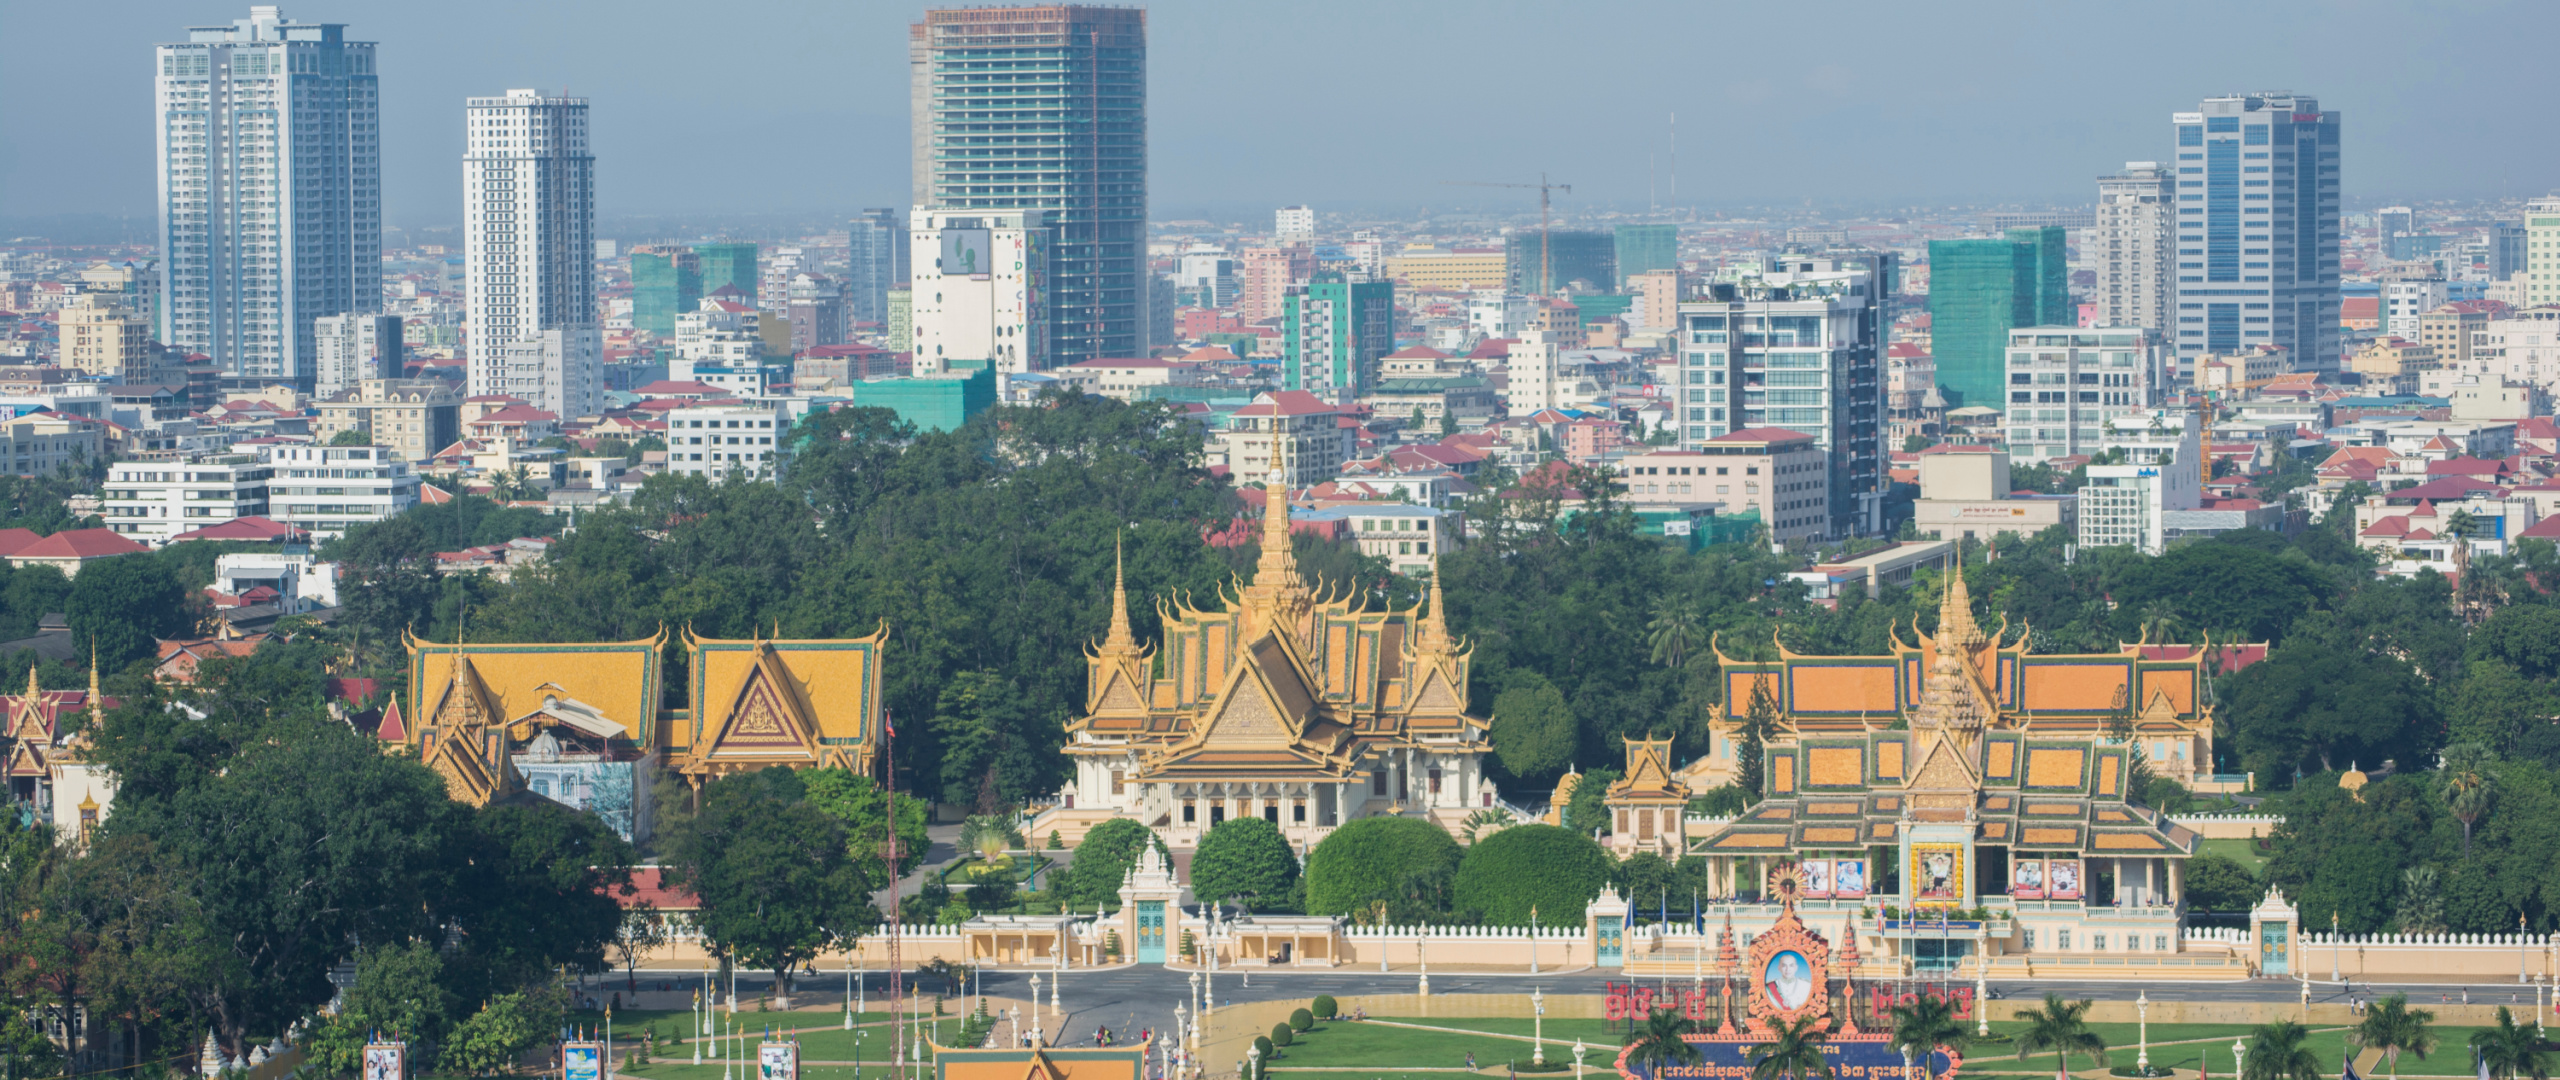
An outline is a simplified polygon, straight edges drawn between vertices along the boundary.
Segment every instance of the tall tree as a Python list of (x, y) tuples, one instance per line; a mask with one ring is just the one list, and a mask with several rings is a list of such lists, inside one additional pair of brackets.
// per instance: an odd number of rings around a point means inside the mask
[(2477, 744), (2462, 744), (2446, 748), (2443, 757), (2443, 798), (2448, 808), (2463, 827), (2463, 856), (2470, 856), (2473, 831), (2478, 820), (2489, 810), (2495, 794), (2491, 765), (2494, 759), (2485, 746)]
[[(1943, 996), (1923, 995), (1910, 1003), (1895, 1005), (1891, 1011), (1890, 1041), (1902, 1054), (1906, 1068), (1925, 1065), (1930, 1055), (1942, 1046), (1959, 1051), (1970, 1041), (1970, 1032), (1956, 1017), (1952, 1000)], [(1927, 1076), (1929, 1072), (1923, 1067), (1919, 1075)]]
[(2040, 1008), (2015, 1011), (2014, 1018), (2027, 1026), (2015, 1035), (2015, 1056), (2021, 1060), (2047, 1051), (2057, 1054), (2056, 1080), (2069, 1080), (2069, 1059), (2074, 1056), (2086, 1055), (2102, 1066), (2107, 1047), (2105, 1041), (2086, 1023), (2091, 1001), (2066, 1002), (2057, 994), (2047, 992)]
[(1530, 784), (1550, 782), (1571, 764), (1579, 743), (1579, 730), (1572, 711), (1559, 689), (1545, 679), (1524, 671), (1519, 685), (1502, 692), (1493, 702), (1491, 738), (1497, 760), (1515, 778)]
[(2252, 1030), (2249, 1047), (2241, 1072), (2240, 1080), (2324, 1080), (2319, 1059), (2308, 1043), (2308, 1029), (2291, 1020), (2278, 1020), (2273, 1023), (2257, 1026)]
[(849, 850), (841, 822), (804, 799), (800, 779), (789, 769), (777, 767), (720, 778), (703, 787), (703, 809), (669, 843), (670, 884), (690, 890), (700, 902), (697, 924), (720, 956), (775, 973), (777, 1006), (788, 1008), (794, 970), (803, 962), (873, 929), (882, 917), (868, 897), (880, 883)]
[(1836, 1074), (1823, 1048), (1827, 1038), (1825, 1017), (1805, 1016), (1777, 1024), (1770, 1032), (1767, 1041), (1747, 1047), (1743, 1054), (1751, 1063), (1751, 1080), (1828, 1080)]
[(2508, 1007), (2499, 1006), (2494, 1025), (2473, 1032), (2468, 1041), (2484, 1072), (2495, 1080), (2550, 1080), (2549, 1056), (2532, 1024), (2518, 1024)]
[(1665, 1007), (1652, 1010), (1643, 1025), (1630, 1030), (1626, 1045), (1632, 1051), (1629, 1056), (1650, 1066), (1653, 1073), (1658, 1075), (1664, 1066), (1695, 1064), (1701, 1059), (1701, 1052), (1682, 1037), (1690, 1026), (1675, 1009)]
[(1230, 818), (1211, 828), (1198, 844), (1190, 865), (1193, 893), (1204, 900), (1237, 902), (1251, 908), (1284, 900), (1291, 892), (1299, 877), (1298, 861), (1277, 826), (1259, 817)]
[(85, 654), (94, 645), (97, 666), (112, 670), (156, 654), (155, 639), (182, 637), (193, 627), (189, 595), (167, 565), (158, 559), (140, 555), (92, 561), (73, 580), (66, 610), (67, 622)]
[(2357, 1048), (2379, 1051), (2388, 1063), (2392, 1080), (2396, 1080), (2398, 1061), (2402, 1053), (2410, 1053), (2423, 1061), (2439, 1041), (2430, 1027), (2435, 1017), (2430, 1010), (2408, 1008), (2406, 993), (2397, 993), (2367, 1006), (2362, 1017), (2349, 1034), (2349, 1042)]

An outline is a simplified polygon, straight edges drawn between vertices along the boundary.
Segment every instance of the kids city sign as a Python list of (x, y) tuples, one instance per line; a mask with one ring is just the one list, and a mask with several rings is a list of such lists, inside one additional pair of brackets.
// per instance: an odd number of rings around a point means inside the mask
[[(1924, 1069), (1926, 1080), (1951, 1080), (1964, 1059), (1952, 1049), (1941, 1046), (1915, 1067), (1906, 1066), (1899, 1052), (1885, 1035), (1834, 1036), (1821, 1045), (1831, 1076), (1839, 1080), (1922, 1080), (1913, 1074)], [(1715, 1080), (1751, 1080), (1755, 1063), (1748, 1050), (1769, 1041), (1765, 1035), (1683, 1035), (1683, 1040), (1699, 1051), (1700, 1059), (1696, 1064), (1665, 1064), (1657, 1070), (1651, 1063), (1635, 1059), (1635, 1046), (1623, 1050), (1615, 1065), (1619, 1075), (1627, 1080), (1693, 1080), (1706, 1077)]]

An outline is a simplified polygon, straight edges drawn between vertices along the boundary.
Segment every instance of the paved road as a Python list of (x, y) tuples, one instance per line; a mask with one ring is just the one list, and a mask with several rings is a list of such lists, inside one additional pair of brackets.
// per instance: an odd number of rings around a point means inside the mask
[[(1052, 1044), (1093, 1046), (1099, 1027), (1110, 1027), (1124, 1044), (1142, 1030), (1169, 1031), (1175, 1023), (1175, 1006), (1191, 1001), (1191, 972), (1151, 964), (1103, 970), (1073, 970), (1067, 974), (1060, 1000), (1068, 1016), (1063, 1027), (1044, 1008), (1040, 1025)], [(1373, 970), (1239, 972), (1229, 968), (1213, 978), (1219, 1005), (1315, 996), (1415, 992), (1416, 973), (1408, 969), (1382, 975)], [(1476, 972), (1437, 972), (1430, 979), (1433, 993), (1522, 993), (1535, 986), (1550, 994), (1597, 994), (1622, 976), (1585, 969), (1540, 975)], [(2362, 998), (2404, 990), (2421, 1003), (2452, 1000), (2532, 1006), (2532, 989), (2506, 983), (2374, 985), (2314, 982), (2313, 1001), (2342, 1001), (2350, 994)], [(2281, 980), (2142, 986), (2154, 999), (2224, 1002), (2299, 1000), (2299, 984)], [(2050, 991), (2070, 998), (2125, 999), (2138, 988), (2130, 984), (2062, 981), (1994, 981), (1989, 988), (1993, 999), (2027, 1003)], [(992, 996), (1019, 999), (1030, 994), (1030, 971), (988, 971), (976, 988)], [(799, 982), (802, 1006), (841, 1000), (842, 976), (823, 975)], [(740, 972), (737, 984), (742, 998), (763, 993), (770, 976)], [(865, 979), (866, 994), (875, 1001), (888, 992), (887, 974), (873, 971)], [(688, 991), (701, 972), (672, 970), (653, 974)], [(1041, 1001), (1050, 1000), (1052, 973), (1041, 972)], [(929, 994), (947, 989), (938, 981), (927, 979), (922, 992)]]

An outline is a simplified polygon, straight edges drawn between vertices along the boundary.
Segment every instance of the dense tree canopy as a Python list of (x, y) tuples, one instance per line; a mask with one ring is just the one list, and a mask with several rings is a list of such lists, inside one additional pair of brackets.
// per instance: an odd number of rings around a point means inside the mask
[(1503, 829), (1467, 848), (1454, 878), (1453, 898), (1456, 909), (1495, 925), (1529, 925), (1533, 915), (1540, 925), (1560, 926), (1579, 925), (1583, 910), (1610, 879), (1614, 865), (1605, 851), (1587, 835), (1544, 824), (1529, 824)]
[(1306, 868), (1306, 909), (1310, 914), (1351, 915), (1372, 923), (1381, 911), (1390, 922), (1419, 922), (1446, 911), (1462, 852), (1444, 828), (1418, 818), (1372, 817), (1348, 821), (1317, 843), (1308, 856)]
[(1195, 895), (1207, 900), (1244, 902), (1250, 906), (1263, 907), (1288, 900), (1299, 879), (1299, 866), (1287, 840), (1273, 824), (1259, 817), (1242, 817), (1225, 820), (1209, 830), (1195, 850), (1190, 863), (1190, 884)]
[(699, 898), (695, 922), (715, 949), (747, 966), (774, 971), (780, 998), (788, 999), (792, 971), (808, 959), (870, 931), (883, 917), (869, 897), (891, 880), (876, 853), (852, 851), (842, 821), (806, 800), (802, 777), (792, 769), (775, 767), (720, 778), (702, 787), (702, 812), (685, 822), (669, 840), (669, 881)]

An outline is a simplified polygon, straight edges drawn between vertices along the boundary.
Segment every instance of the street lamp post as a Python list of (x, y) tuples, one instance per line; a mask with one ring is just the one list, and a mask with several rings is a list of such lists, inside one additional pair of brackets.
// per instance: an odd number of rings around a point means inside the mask
[(1425, 996), (1430, 994), (1426, 942), (1427, 927), (1416, 927), (1416, 943), (1419, 974), (1418, 994)]
[(2234, 1073), (2235, 1077), (2244, 1075), (2246, 1046), (2243, 1040), (2235, 1039), (2232, 1049), (2234, 1054)]
[(2143, 1075), (2148, 1076), (2149, 1064), (2147, 1049), (2147, 990), (2138, 994), (2137, 1002), (2138, 1020), (2138, 1043), (2137, 1068)]
[(2519, 914), (2519, 984), (2529, 981), (2527, 973), (2530, 957), (2530, 947), (2525, 916)]
[(1977, 971), (1977, 983), (1975, 999), (1975, 1008), (1977, 1019), (1977, 1037), (1989, 1036), (1988, 1021), (1987, 971), (1988, 964), (1987, 943), (1987, 927), (1977, 929), (1976, 967)]
[(2332, 945), (2333, 959), (2332, 982), (2341, 981), (2340, 955), (2339, 914), (2333, 910), (2332, 921)]
[(1582, 1080), (1585, 1057), (1588, 1051), (1587, 1045), (1578, 1037), (1572, 1051), (1575, 1061), (1575, 1074), (1576, 1080)]
[(1041, 976), (1035, 971), (1030, 977), (1031, 994), (1029, 1003), (1032, 1019), (1034, 1043), (1040, 1042), (1041, 1028), (1039, 1012), (1039, 1003)]
[(1248, 1069), (1245, 1073), (1247, 1080), (1260, 1080), (1261, 1076), (1260, 1070), (1262, 1053), (1259, 1046), (1248, 1048)]
[(2300, 995), (2302, 1022), (2307, 1025), (2308, 1020), (2309, 986), (2308, 974), (2304, 973), (2300, 980)]
[(1542, 988), (1533, 988), (1532, 998), (1533, 1010), (1533, 1065), (1544, 1066), (1542, 1027), (1544, 1010)]
[(855, 968), (849, 957), (846, 973), (847, 987), (844, 1002), (845, 1012), (843, 1026), (844, 1030), (853, 1030), (855, 1019)]

